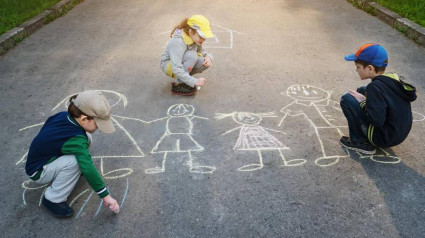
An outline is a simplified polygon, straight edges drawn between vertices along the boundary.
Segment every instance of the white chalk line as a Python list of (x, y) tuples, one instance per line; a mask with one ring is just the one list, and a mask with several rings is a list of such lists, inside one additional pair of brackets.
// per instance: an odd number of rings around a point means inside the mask
[(71, 201), (70, 205), (72, 208), (72, 206), (77, 199), (81, 196), (88, 191), (90, 190), (88, 189), (85, 190), (78, 195)]
[(15, 165), (19, 165), (18, 164), (26, 162), (26, 158), (28, 154), (29, 151), (27, 151)]
[(46, 187), (43, 191), (40, 197), (39, 204), (39, 206), (41, 206), (42, 200), (46, 190), (47, 190), (48, 187)]
[(112, 117), (111, 116), (111, 120), (116, 123), (116, 124), (119, 128), (125, 132), (125, 133), (129, 138), (133, 144), (142, 156), (144, 156), (144, 154), (140, 148), (137, 144), (133, 137), (130, 134), (117, 120)]
[(39, 126), (44, 125), (44, 121), (43, 123), (40, 123), (29, 126), (22, 128), (21, 127), (18, 131), (20, 132), (24, 130)]

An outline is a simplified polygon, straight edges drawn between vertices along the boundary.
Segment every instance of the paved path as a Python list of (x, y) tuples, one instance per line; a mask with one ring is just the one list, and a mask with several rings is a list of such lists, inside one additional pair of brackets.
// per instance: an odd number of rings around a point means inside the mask
[[(66, 15), (47, 25), (0, 58), (1, 148), (2, 165), (0, 169), (1, 214), (0, 227), (6, 237), (229, 237), (421, 237), (425, 231), (425, 164), (423, 158), (425, 123), (422, 116), (425, 112), (424, 100), (425, 50), (377, 19), (354, 7), (344, 0), (219, 1), (133, 1), (85, 0)], [(26, 181), (23, 158), (32, 139), (47, 116), (64, 109), (63, 98), (86, 89), (101, 89), (111, 99), (117, 131), (112, 136), (96, 133), (93, 154), (95, 164), (102, 172), (112, 193), (123, 206), (119, 215), (111, 214), (100, 202), (82, 178), (69, 199), (77, 214), (72, 219), (60, 220), (54, 218), (38, 203), (43, 190)], [(353, 63), (344, 61), (343, 56), (356, 50), (360, 45), (369, 42), (378, 42), (384, 45), (390, 54), (390, 69), (404, 76), (419, 89), (418, 99), (413, 105), (416, 120), (411, 133), (404, 143), (373, 157), (360, 156), (349, 151), (352, 158), (337, 143), (340, 133), (348, 134), (345, 121), (337, 105), (342, 94), (363, 84), (358, 78)], [(159, 57), (167, 40), (167, 32), (184, 17), (197, 13), (209, 17), (217, 37), (205, 45), (215, 55), (214, 66), (202, 75), (209, 81), (194, 98), (170, 95), (170, 81), (159, 70)], [(180, 148), (163, 144), (173, 137), (180, 139)], [(172, 135), (162, 139), (168, 125), (170, 131), (187, 133), (182, 136)], [(320, 99), (301, 99), (297, 96), (304, 91)], [(190, 104), (182, 112), (175, 104)], [(165, 160), (164, 172), (155, 170)], [(186, 117), (176, 117), (183, 112)]]

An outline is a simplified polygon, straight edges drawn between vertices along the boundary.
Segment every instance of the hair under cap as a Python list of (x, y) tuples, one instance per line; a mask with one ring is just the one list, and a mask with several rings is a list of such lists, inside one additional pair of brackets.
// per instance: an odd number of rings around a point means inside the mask
[(104, 95), (100, 92), (95, 90), (88, 90), (78, 94), (76, 98), (72, 100), (73, 104), (78, 108), (85, 114), (88, 116), (93, 117), (95, 121), (97, 126), (102, 132), (107, 133), (111, 133), (115, 131), (113, 124), (110, 117), (111, 115), (111, 108), (107, 100)]

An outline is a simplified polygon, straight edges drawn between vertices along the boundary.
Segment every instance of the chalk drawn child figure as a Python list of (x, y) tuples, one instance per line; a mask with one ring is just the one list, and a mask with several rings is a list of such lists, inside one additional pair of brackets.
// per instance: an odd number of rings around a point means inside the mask
[(151, 152), (153, 154), (164, 154), (160, 168), (159, 166), (145, 170), (145, 172), (149, 174), (154, 173), (161, 173), (165, 171), (166, 160), (169, 153), (187, 153), (189, 159), (188, 164), (190, 172), (197, 173), (213, 173), (216, 167), (195, 165), (194, 164), (192, 153), (202, 151), (205, 149), (198, 142), (193, 139), (193, 124), (192, 120), (196, 118), (205, 120), (209, 120), (206, 118), (193, 115), (196, 109), (192, 105), (186, 104), (175, 104), (170, 107), (167, 112), (168, 116), (153, 121), (157, 121), (167, 119), (165, 131), (154, 147)]
[(315, 163), (320, 166), (329, 166), (338, 162), (341, 157), (348, 157), (345, 155), (331, 154), (334, 153), (339, 153), (334, 151), (327, 151), (333, 148), (326, 147), (326, 143), (322, 142), (326, 139), (322, 134), (326, 134), (327, 130), (331, 130), (330, 133), (337, 133), (342, 136), (343, 134), (340, 128), (346, 128), (338, 102), (332, 101), (330, 98), (331, 93), (320, 88), (308, 85), (293, 85), (288, 87), (286, 93), (281, 93), (295, 100), (280, 110), (284, 115), (279, 124), (279, 128), (282, 126), (287, 116), (304, 118), (314, 129), (316, 137), (320, 144), (322, 156), (316, 159)]
[(283, 162), (284, 166), (298, 166), (307, 162), (303, 159), (286, 160), (281, 151), (290, 149), (268, 132), (271, 131), (284, 134), (283, 132), (264, 127), (260, 125), (263, 117), (275, 117), (274, 112), (266, 113), (235, 112), (229, 114), (217, 113), (215, 118), (219, 120), (229, 117), (232, 117), (233, 121), (241, 125), (241, 126), (232, 129), (222, 134), (222, 136), (234, 131), (239, 130), (239, 136), (233, 149), (239, 151), (257, 151), (258, 157), (258, 163), (249, 164), (238, 168), (238, 171), (255, 171), (263, 168), (263, 164), (262, 151), (269, 150), (278, 151)]

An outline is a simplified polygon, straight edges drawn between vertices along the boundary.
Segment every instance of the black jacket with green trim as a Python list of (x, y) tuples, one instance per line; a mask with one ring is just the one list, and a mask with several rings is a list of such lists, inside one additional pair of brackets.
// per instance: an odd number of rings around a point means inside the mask
[(417, 99), (415, 87), (399, 79), (398, 74), (384, 74), (373, 78), (371, 83), (368, 84), (366, 88), (366, 100), (360, 103), (365, 113), (366, 120), (370, 123), (368, 130), (368, 138), (371, 143), (380, 147), (391, 147), (402, 143), (408, 135), (412, 126), (412, 113), (410, 103)]

